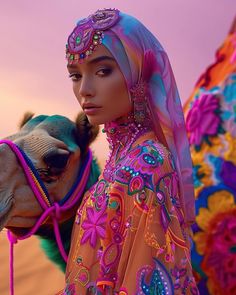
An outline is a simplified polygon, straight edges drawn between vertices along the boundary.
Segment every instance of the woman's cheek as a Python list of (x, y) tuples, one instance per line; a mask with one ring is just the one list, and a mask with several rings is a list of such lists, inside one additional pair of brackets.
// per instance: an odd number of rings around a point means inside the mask
[(77, 83), (73, 83), (73, 92), (76, 98), (80, 105), (81, 107), (81, 96), (79, 94), (79, 90), (78, 85), (75, 84)]

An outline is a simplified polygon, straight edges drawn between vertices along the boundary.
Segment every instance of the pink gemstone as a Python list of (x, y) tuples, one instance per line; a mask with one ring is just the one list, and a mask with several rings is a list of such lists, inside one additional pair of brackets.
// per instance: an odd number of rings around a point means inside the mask
[(164, 198), (163, 194), (158, 192), (157, 195), (158, 200), (161, 202), (162, 202)]

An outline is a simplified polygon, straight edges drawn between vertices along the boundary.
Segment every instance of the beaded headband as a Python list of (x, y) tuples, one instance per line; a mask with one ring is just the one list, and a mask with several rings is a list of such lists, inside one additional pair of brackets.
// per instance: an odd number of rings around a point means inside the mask
[(87, 57), (92, 54), (92, 53), (98, 45), (102, 43), (102, 40), (104, 36), (103, 31), (107, 30), (113, 26), (118, 22), (119, 18), (119, 10), (115, 9), (105, 9), (97, 11), (93, 14), (84, 19), (79, 21), (71, 34), (69, 35), (66, 47), (66, 58), (69, 64), (80, 62)]

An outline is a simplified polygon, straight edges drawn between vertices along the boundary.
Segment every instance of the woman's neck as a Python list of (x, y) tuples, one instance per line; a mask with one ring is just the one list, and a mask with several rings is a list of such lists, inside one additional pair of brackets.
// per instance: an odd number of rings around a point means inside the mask
[(144, 123), (136, 123), (133, 113), (129, 113), (129, 114), (120, 118), (116, 120), (105, 124), (103, 131), (106, 133), (109, 144), (110, 153), (106, 162), (104, 172), (104, 176), (107, 180), (112, 181), (114, 180), (114, 174), (118, 167), (119, 169), (119, 163), (127, 154), (133, 144), (140, 136), (149, 131), (153, 129), (147, 117)]

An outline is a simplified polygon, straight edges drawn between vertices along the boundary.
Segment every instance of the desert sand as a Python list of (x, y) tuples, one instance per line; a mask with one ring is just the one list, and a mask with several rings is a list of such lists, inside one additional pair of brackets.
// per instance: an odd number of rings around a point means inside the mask
[[(35, 236), (28, 239), (17, 243), (14, 248), (14, 277), (15, 295), (52, 295), (63, 288), (64, 284), (64, 275), (55, 265), (48, 260), (40, 248), (38, 239)], [(0, 234), (0, 295), (10, 295), (9, 280), (9, 244), (6, 230), (3, 230)]]

